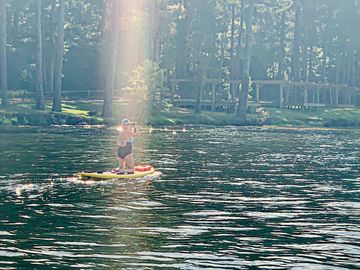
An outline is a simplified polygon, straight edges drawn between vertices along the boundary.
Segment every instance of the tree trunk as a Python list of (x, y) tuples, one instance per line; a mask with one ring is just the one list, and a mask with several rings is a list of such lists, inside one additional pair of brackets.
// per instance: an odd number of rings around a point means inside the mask
[(117, 45), (119, 37), (118, 20), (120, 4), (116, 0), (113, 4), (111, 14), (111, 28), (109, 32), (108, 44), (108, 48), (106, 51), (106, 56), (108, 60), (106, 64), (106, 71), (104, 100), (102, 114), (103, 117), (109, 118), (113, 116), (112, 110), (113, 100), (113, 94), (115, 86), (115, 78), (118, 54)]
[(7, 54), (6, 50), (7, 46), (6, 31), (6, 0), (0, 0), (0, 79), (1, 85), (0, 89), (1, 91), (2, 105), (7, 107), (8, 103), (8, 99), (7, 92), (8, 88), (7, 77)]
[(55, 36), (56, 30), (56, 0), (52, 0), (51, 11), (51, 23), (48, 25), (42, 27), (48, 27), (50, 33), (49, 40), (44, 47), (43, 56), (43, 71), (44, 87), (44, 91), (47, 92), (54, 93), (54, 74), (55, 70), (54, 63), (56, 55), (56, 34)]
[(43, 89), (45, 93), (49, 87), (50, 89), (49, 84), (48, 68), (47, 64), (49, 61), (49, 50), (50, 52), (49, 46), (49, 42), (46, 41), (46, 30), (47, 32), (46, 25), (49, 23), (45, 20), (47, 19), (47, 15), (46, 12), (42, 11), (42, 29), (42, 41), (43, 45), (42, 50), (43, 55), (42, 58), (42, 65), (43, 71), (42, 69), (43, 83)]
[(241, 79), (240, 70), (240, 57), (242, 46), (243, 29), (244, 25), (245, 8), (244, 1), (241, 1), (240, 12), (240, 23), (238, 33), (237, 45), (236, 56), (236, 67), (235, 65), (237, 77), (237, 79)]
[(57, 29), (56, 22), (56, 0), (53, 0), (52, 11), (53, 16), (52, 23), (53, 30), (51, 36), (51, 43), (50, 45), (52, 49), (50, 51), (49, 73), (50, 92), (53, 92), (54, 94), (55, 80), (55, 69), (56, 53), (56, 49), (55, 51), (56, 45), (56, 27)]
[(339, 84), (340, 82), (340, 63), (341, 65), (340, 57), (341, 53), (340, 52), (340, 47), (339, 43), (336, 50), (335, 67), (335, 84)]
[(12, 33), (12, 42), (14, 47), (18, 48), (19, 42), (19, 20), (20, 16), (19, 15), (19, 11), (15, 8), (13, 16)]
[(353, 86), (353, 78), (352, 73), (353, 75), (353, 70), (355, 54), (355, 47), (354, 49), (351, 45), (349, 49), (348, 66), (346, 82), (348, 84), (346, 85)]
[(306, 26), (304, 26), (303, 31), (303, 36), (301, 48), (301, 67), (302, 65), (301, 74), (301, 80), (307, 82), (308, 80), (308, 49), (309, 51), (308, 44), (308, 27)]
[(295, 21), (294, 32), (293, 49), (293, 53), (291, 61), (292, 65), (291, 72), (291, 79), (294, 81), (299, 81), (301, 76), (300, 71), (300, 57), (301, 37), (301, 14), (302, 10), (299, 2), (295, 0), (294, 4), (295, 8)]
[[(240, 63), (241, 61), (241, 55), (242, 43), (243, 33), (245, 10), (245, 1), (241, 1), (240, 8), (240, 23), (238, 31), (237, 46), (236, 51), (235, 64), (234, 68), (235, 70), (234, 72), (236, 76), (235, 79), (241, 80), (242, 79), (241, 72), (241, 67)], [(239, 89), (240, 85), (237, 84), (237, 87), (235, 92), (235, 96), (238, 97), (239, 97)]]
[(56, 58), (54, 62), (55, 64), (54, 88), (54, 94), (52, 111), (56, 112), (61, 112), (62, 110), (61, 102), (62, 80), (63, 67), (64, 47), (64, 33), (65, 11), (65, 0), (59, 0), (59, 14), (57, 28), (56, 52)]
[(284, 78), (285, 73), (284, 70), (285, 51), (285, 45), (286, 47), (285, 41), (285, 37), (286, 19), (286, 11), (283, 11), (281, 20), (280, 37), (280, 44), (279, 63), (278, 61), (279, 67), (278, 78), (281, 80), (285, 79)]
[[(230, 46), (230, 67), (229, 65), (230, 78), (231, 80), (235, 79), (235, 73), (234, 75), (235, 70), (234, 65), (235, 64), (234, 60), (234, 56), (235, 32), (235, 6), (233, 3), (231, 6), (231, 27)], [(230, 83), (230, 88), (231, 100), (233, 101), (235, 97), (234, 88), (234, 84), (232, 83)]]
[(150, 60), (156, 63), (160, 62), (159, 61), (160, 53), (160, 48), (159, 17), (159, 5), (157, 1), (158, 0), (153, 0), (149, 2), (150, 32), (149, 34), (150, 38), (149, 43), (150, 51), (149, 49), (150, 55)]
[[(176, 60), (175, 69), (175, 78), (186, 78), (187, 74), (187, 66), (186, 62), (187, 56), (186, 52), (187, 38), (187, 25), (188, 15), (185, 15), (185, 18), (181, 18), (178, 22), (177, 33), (176, 40), (177, 38), (176, 46), (177, 56), (175, 62)], [(187, 8), (186, 1), (183, 1), (183, 6), (186, 12), (187, 12)]]
[(325, 40), (324, 40), (322, 49), (323, 51), (322, 60), (322, 64), (321, 77), (322, 77), (321, 81), (325, 83), (327, 82), (327, 59), (328, 55), (329, 39), (328, 26), (325, 26)]
[(221, 33), (220, 48), (220, 68), (219, 73), (221, 80), (224, 76), (224, 72), (223, 72), (225, 57), (225, 42), (226, 44), (225, 38), (225, 33)]
[(196, 18), (197, 14), (194, 9), (193, 5), (194, 5), (193, 1), (189, 0), (183, 0), (184, 9), (186, 10), (185, 21), (185, 41), (184, 52), (185, 58), (184, 56), (185, 64), (185, 78), (189, 76), (189, 71), (194, 67), (191, 67), (191, 63), (192, 51), (194, 47), (194, 19)]
[(238, 105), (237, 107), (236, 114), (238, 118), (241, 123), (246, 123), (247, 119), (247, 114), (246, 116), (247, 109), (248, 97), (250, 85), (250, 71), (252, 51), (252, 45), (253, 33), (252, 26), (253, 22), (254, 4), (251, 0), (249, 6), (249, 12), (246, 19), (246, 29), (245, 52), (245, 58), (243, 70), (242, 82)]
[(37, 33), (36, 42), (36, 89), (37, 93), (36, 104), (36, 109), (40, 110), (44, 110), (44, 104), (43, 83), (43, 65), (42, 67), (43, 62), (42, 39), (42, 25), (41, 20), (42, 16), (41, 7), (42, 7), (41, 2), (43, 0), (36, 0), (36, 22), (37, 26), (36, 29)]
[(193, 77), (193, 84), (194, 90), (196, 93), (196, 101), (194, 113), (201, 113), (201, 109), (202, 93), (202, 73), (200, 70), (196, 69), (194, 72)]
[(313, 52), (314, 50), (312, 46), (310, 46), (308, 50), (308, 70), (307, 81), (314, 81), (314, 75), (313, 77), (314, 70), (313, 63), (314, 61), (313, 56)]
[(183, 20), (182, 19), (180, 23), (179, 21), (179, 25), (178, 36), (179, 42), (177, 42), (177, 48), (178, 54), (176, 58), (175, 77), (178, 78), (186, 78), (187, 74), (186, 57), (186, 40), (185, 21)]
[(351, 59), (352, 65), (350, 81), (350, 86), (355, 86), (356, 84), (356, 69), (357, 55), (357, 51), (358, 50), (354, 49), (353, 54), (353, 59)]

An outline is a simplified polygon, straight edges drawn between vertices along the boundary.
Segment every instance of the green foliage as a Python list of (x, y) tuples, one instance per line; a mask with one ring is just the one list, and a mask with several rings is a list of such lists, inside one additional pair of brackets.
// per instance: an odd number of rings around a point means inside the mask
[(148, 105), (152, 113), (158, 112), (167, 107), (168, 102), (169, 104), (168, 96), (169, 90), (166, 86), (166, 82), (165, 71), (159, 67), (159, 65), (153, 62), (147, 60), (141, 64), (136, 66), (132, 71), (129, 77), (128, 85), (125, 90), (139, 98), (140, 101)]
[[(133, 27), (139, 32), (127, 36), (123, 31), (119, 41), (120, 55), (118, 61), (121, 70), (124, 55), (134, 61), (116, 74), (130, 74), (130, 80), (127, 75), (117, 78), (116, 86), (128, 83), (127, 88), (134, 93), (141, 93), (141, 99), (150, 102), (152, 113), (167, 108), (169, 97), (167, 81), (174, 78), (190, 78), (195, 71), (204, 77), (227, 79), (241, 77), (245, 56), (246, 24), (243, 23), (249, 14), (249, 3), (255, 3), (252, 28), (254, 32), (250, 75), (253, 80), (273, 80), (292, 79), (292, 72), (296, 69), (298, 80), (307, 81), (345, 84), (360, 87), (359, 65), (360, 61), (360, 36), (356, 35), (360, 21), (360, 0), (190, 0), (182, 1), (176, 0), (130, 1), (120, 2), (143, 2), (134, 13), (135, 21), (144, 20), (135, 27), (129, 23), (122, 30)], [(106, 73), (103, 69), (105, 41), (107, 36), (104, 30), (109, 29), (109, 12), (104, 5), (115, 1), (83, 0), (66, 0), (65, 35), (65, 49), (63, 79), (63, 90), (103, 90)], [(35, 6), (33, 0), (7, 0), (7, 44), (9, 89), (24, 89), (30, 92), (35, 91), (36, 73), (35, 56), (36, 34)], [(58, 0), (42, 0), (43, 43), (45, 92), (51, 92), (49, 65), (54, 48), (51, 41), (57, 33), (55, 17), (58, 11)], [(216, 89), (220, 99), (236, 99), (239, 93), (232, 93), (228, 83)], [(185, 83), (177, 89), (183, 99), (194, 95), (193, 88)], [(150, 58), (157, 63), (145, 62), (151, 42), (156, 43), (158, 57)], [(153, 12), (155, 19), (150, 21), (149, 2), (158, 4)], [(296, 17), (299, 18), (299, 32), (295, 38)], [(136, 48), (128, 47), (123, 44), (137, 44)], [(147, 29), (139, 29), (145, 25)]]
[(257, 117), (258, 118), (260, 123), (263, 124), (269, 123), (268, 122), (270, 117), (270, 113), (263, 107), (260, 107), (256, 109)]

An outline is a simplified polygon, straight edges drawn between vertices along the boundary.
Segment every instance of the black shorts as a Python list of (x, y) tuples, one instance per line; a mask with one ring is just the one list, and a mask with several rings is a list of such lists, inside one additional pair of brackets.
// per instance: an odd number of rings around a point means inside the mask
[(117, 151), (118, 157), (122, 159), (123, 159), (128, 155), (132, 153), (132, 143), (128, 142), (127, 143), (124, 147), (119, 147)]

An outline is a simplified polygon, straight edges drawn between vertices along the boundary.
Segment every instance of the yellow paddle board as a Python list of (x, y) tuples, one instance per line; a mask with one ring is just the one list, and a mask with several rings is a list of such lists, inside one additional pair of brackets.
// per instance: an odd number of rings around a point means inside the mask
[(117, 174), (110, 172), (96, 173), (80, 172), (76, 174), (78, 176), (82, 178), (99, 179), (130, 179), (141, 178), (148, 175), (153, 174), (155, 171), (154, 167), (147, 171), (135, 171), (135, 173), (133, 174)]

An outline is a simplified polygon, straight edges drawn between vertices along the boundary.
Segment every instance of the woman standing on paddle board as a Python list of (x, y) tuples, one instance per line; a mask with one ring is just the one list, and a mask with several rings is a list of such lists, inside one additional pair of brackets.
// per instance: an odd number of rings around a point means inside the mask
[(134, 173), (134, 169), (135, 165), (132, 153), (133, 148), (134, 138), (140, 136), (140, 132), (139, 127), (137, 123), (132, 123), (127, 119), (122, 119), (121, 125), (118, 129), (119, 133), (119, 136), (117, 141), (118, 149), (117, 151), (120, 173), (127, 173), (131, 174)]

